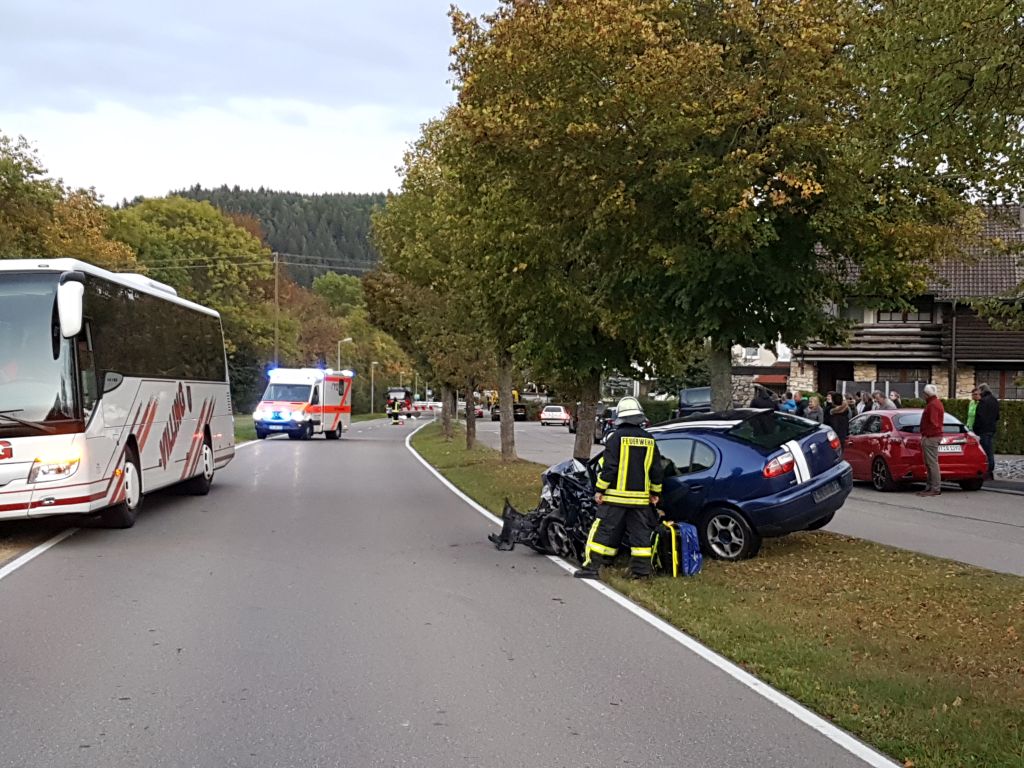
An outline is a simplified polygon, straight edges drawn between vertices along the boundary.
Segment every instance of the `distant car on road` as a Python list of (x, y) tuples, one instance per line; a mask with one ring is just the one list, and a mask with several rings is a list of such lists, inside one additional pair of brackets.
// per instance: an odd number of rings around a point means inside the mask
[(566, 426), (570, 424), (572, 420), (572, 416), (566, 407), (559, 405), (549, 405), (544, 407), (540, 414), (540, 421), (543, 427), (549, 424), (556, 424)]
[[(484, 415), (484, 407), (480, 404), (474, 404), (474, 410), (475, 418), (482, 419)], [(459, 411), (462, 415), (466, 415), (467, 411), (465, 402), (459, 402)]]
[[(851, 420), (844, 458), (852, 465), (854, 480), (870, 481), (875, 489), (881, 491), (895, 490), (900, 484), (926, 481), (926, 472), (921, 443), (920, 426), (923, 409), (901, 409), (867, 412)], [(939, 462), (942, 481), (957, 482), (964, 491), (975, 491), (982, 488), (987, 467), (987, 459), (978, 439), (964, 424), (946, 412), (939, 452)]]
[(680, 389), (678, 395), (679, 405), (676, 414), (677, 418), (689, 416), (698, 413), (706, 413), (712, 411), (711, 398), (711, 387), (696, 387)]
[[(513, 407), (513, 417), (515, 421), (526, 421), (527, 415), (525, 404), (517, 403)], [(491, 407), (490, 414), (491, 421), (500, 421), (500, 404), (496, 404)]]
[(756, 409), (741, 409), (696, 415), (650, 429), (665, 462), (665, 477), (660, 505), (668, 519), (689, 522), (697, 527), (704, 552), (721, 560), (739, 560), (756, 554), (764, 537), (775, 537), (802, 530), (815, 530), (827, 525), (852, 491), (853, 470), (840, 456), (841, 443), (835, 432), (812, 421), (779, 412)]

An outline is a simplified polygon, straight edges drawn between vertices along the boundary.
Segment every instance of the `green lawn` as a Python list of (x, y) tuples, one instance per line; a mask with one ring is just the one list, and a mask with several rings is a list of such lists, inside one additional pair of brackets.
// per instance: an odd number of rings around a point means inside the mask
[[(1024, 759), (1024, 580), (820, 531), (767, 541), (758, 558), (733, 565), (705, 560), (705, 570), (696, 578), (659, 578), (639, 585), (628, 580), (619, 565), (604, 571), (603, 577), (610, 585), (766, 681), (903, 763), (916, 768), (1023, 768)], [(503, 466), (498, 453), (482, 446), (467, 454), (462, 436), (446, 444), (438, 426), (428, 426), (412, 440), (417, 450), (449, 479), (484, 506), (499, 515), (506, 495), (524, 512), (536, 504), (542, 465), (522, 461)], [(519, 556), (495, 551), (495, 558)]]

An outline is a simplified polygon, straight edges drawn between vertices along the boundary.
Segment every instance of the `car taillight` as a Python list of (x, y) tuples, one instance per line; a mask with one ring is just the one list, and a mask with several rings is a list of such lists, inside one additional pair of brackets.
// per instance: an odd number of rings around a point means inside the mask
[(795, 460), (792, 454), (784, 454), (773, 459), (767, 463), (763, 470), (763, 476), (766, 478), (773, 478), (778, 477), (793, 471), (795, 464)]
[(830, 447), (834, 450), (838, 450), (840, 448), (841, 442), (837, 434), (832, 430), (828, 430), (827, 435), (829, 442)]

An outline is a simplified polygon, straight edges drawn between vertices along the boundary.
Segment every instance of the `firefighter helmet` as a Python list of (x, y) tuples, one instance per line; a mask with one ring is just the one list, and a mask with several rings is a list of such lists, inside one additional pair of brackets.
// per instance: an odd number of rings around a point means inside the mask
[(639, 424), (643, 422), (645, 417), (642, 407), (637, 399), (631, 396), (627, 396), (620, 399), (617, 405), (616, 414), (616, 420), (621, 423), (632, 423)]

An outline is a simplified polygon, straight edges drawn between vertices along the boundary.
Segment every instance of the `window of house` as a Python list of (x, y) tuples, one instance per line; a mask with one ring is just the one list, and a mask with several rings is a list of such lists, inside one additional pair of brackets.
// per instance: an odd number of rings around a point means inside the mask
[(933, 302), (929, 300), (919, 300), (914, 303), (914, 307), (911, 311), (879, 309), (877, 313), (877, 323), (929, 323), (933, 321)]
[(879, 366), (877, 370), (877, 380), (886, 382), (901, 383), (926, 382), (930, 380), (931, 371), (929, 367), (916, 368), (912, 368), (885, 366)]
[(1018, 369), (977, 369), (976, 374), (976, 384), (987, 383), (991, 388), (998, 399), (1019, 400), (1024, 400), (1024, 370)]

